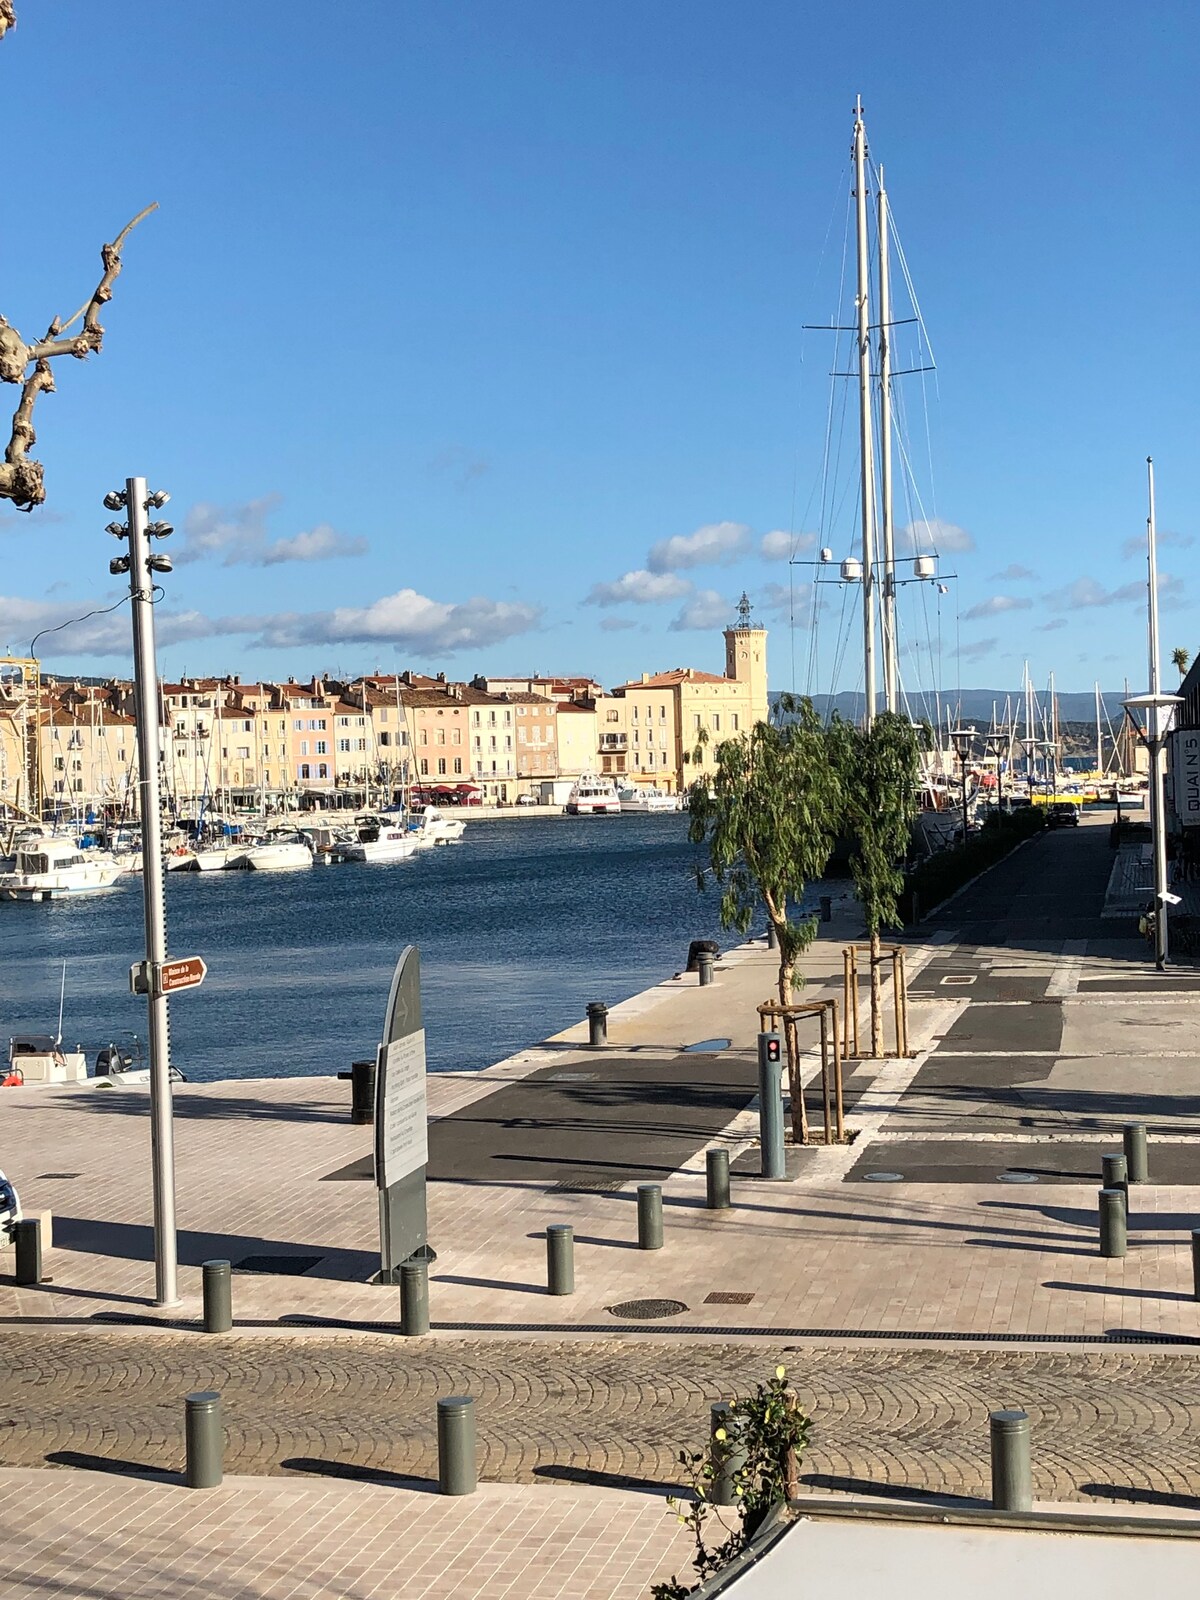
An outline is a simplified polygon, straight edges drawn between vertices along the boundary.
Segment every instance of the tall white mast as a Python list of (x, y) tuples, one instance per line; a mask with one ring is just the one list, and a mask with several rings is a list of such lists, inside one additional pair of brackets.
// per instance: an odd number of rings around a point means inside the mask
[(1101, 697), (1098, 679), (1095, 684), (1096, 753), (1096, 769), (1098, 773), (1103, 773), (1103, 758), (1101, 720)]
[(881, 609), (884, 653), (884, 690), (886, 711), (895, 712), (899, 710), (898, 653), (896, 622), (896, 585), (893, 519), (890, 325), (891, 317), (888, 223), (888, 212), (883, 165), (879, 169), (878, 214), (879, 302), (880, 456), (880, 480), (882, 515), (883, 588)]
[[(1150, 805), (1153, 848), (1156, 920), (1155, 925), (1156, 964), (1161, 971), (1168, 959), (1168, 924), (1165, 789), (1165, 716), (1163, 705), (1151, 702), (1147, 716), (1151, 760)], [(1147, 458), (1148, 480), (1147, 544), (1148, 548), (1148, 628), (1150, 697), (1160, 696), (1156, 535), (1155, 487), (1152, 458)]]
[(860, 427), (864, 673), (864, 726), (871, 726), (876, 708), (875, 617), (875, 496), (870, 371), (871, 351), (869, 325), (869, 283), (866, 178), (866, 138), (860, 96), (855, 107), (853, 155), (854, 162), (857, 233), (857, 323)]

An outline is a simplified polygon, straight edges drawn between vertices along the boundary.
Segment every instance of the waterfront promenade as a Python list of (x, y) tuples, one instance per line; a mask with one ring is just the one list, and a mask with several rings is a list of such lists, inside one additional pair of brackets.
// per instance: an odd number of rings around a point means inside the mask
[[(182, 1086), (177, 1098), (183, 1309), (151, 1312), (144, 1101), (57, 1091), (5, 1102), (3, 1132), (28, 1209), (53, 1209), (52, 1281), (34, 1290), (0, 1286), (9, 1362), (1, 1379), (0, 1463), (17, 1470), (51, 1463), (139, 1473), (179, 1470), (184, 1392), (212, 1385), (226, 1394), (230, 1472), (325, 1478), (362, 1474), (393, 1488), (432, 1476), (434, 1397), (463, 1390), (478, 1395), (483, 1478), (662, 1495), (677, 1482), (676, 1451), (702, 1441), (709, 1405), (785, 1362), (815, 1419), (804, 1475), (810, 1488), (977, 1496), (986, 1492), (987, 1410), (1021, 1404), (1034, 1415), (1035, 1492), (1043, 1499), (1134, 1499), (1170, 1510), (1200, 1504), (1200, 1305), (1191, 1297), (1190, 1228), (1200, 1224), (1200, 1115), (1195, 1111), (1197, 973), (1154, 974), (1141, 941), (1102, 913), (1111, 860), (1103, 824), (1037, 838), (949, 904), (910, 940), (912, 1059), (857, 1063), (846, 1079), (851, 1145), (804, 1150), (788, 1183), (755, 1178), (754, 1003), (770, 994), (772, 959), (759, 942), (729, 952), (709, 990), (681, 975), (614, 1009), (606, 1051), (587, 1050), (582, 1026), (481, 1074), (444, 1075), (431, 1081), (431, 1338), (399, 1343), (396, 1290), (374, 1286), (375, 1195), (360, 1175), (371, 1132), (348, 1123), (347, 1085), (316, 1079)], [(1151, 1128), (1150, 1183), (1132, 1191), (1129, 1255), (1104, 1261), (1095, 1236), (1100, 1157), (1134, 1118)], [(308, 1258), (300, 1273), (237, 1273), (233, 1335), (199, 1335), (199, 1262), (214, 1256)], [(566, 1299), (545, 1294), (544, 1228), (555, 1221), (575, 1224), (577, 1293)], [(805, 963), (813, 993), (833, 993), (854, 911), (845, 904)], [(664, 1184), (666, 1243), (658, 1253), (636, 1250), (635, 1186), (647, 1178)], [(704, 1209), (704, 1148), (720, 1139), (734, 1158), (734, 1209)], [(641, 1299), (674, 1299), (682, 1310), (645, 1322), (620, 1308)], [(665, 1515), (647, 1562), (673, 1560), (674, 1523)], [(687, 1045), (727, 1039), (728, 1049), (685, 1055)]]

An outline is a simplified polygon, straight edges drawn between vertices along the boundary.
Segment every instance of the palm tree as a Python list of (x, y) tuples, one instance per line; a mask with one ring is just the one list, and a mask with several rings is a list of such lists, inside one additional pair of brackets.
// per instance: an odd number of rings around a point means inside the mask
[(1186, 674), (1190, 659), (1190, 653), (1183, 647), (1177, 647), (1172, 652), (1172, 661), (1178, 670), (1181, 682)]

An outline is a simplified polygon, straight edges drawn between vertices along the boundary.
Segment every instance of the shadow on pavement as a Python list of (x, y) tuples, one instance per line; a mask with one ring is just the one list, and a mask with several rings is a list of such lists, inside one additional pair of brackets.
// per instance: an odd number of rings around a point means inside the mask
[(44, 1459), (50, 1464), (82, 1470), (97, 1471), (125, 1477), (132, 1477), (154, 1482), (177, 1485), (182, 1482), (182, 1474), (149, 1467), (143, 1464), (71, 1450), (58, 1450), (47, 1453)]
[(438, 1493), (438, 1483), (434, 1480), (405, 1474), (386, 1469), (315, 1457), (291, 1457), (280, 1460), (279, 1467), (289, 1473), (317, 1475), (324, 1477), (381, 1485), (428, 1493)]

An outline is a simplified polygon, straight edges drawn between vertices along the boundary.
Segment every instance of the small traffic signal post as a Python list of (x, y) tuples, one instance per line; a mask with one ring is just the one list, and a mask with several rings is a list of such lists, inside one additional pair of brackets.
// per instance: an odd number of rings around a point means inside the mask
[(782, 1065), (782, 1036), (775, 1031), (758, 1034), (758, 1068), (761, 1170), (762, 1177), (768, 1179), (782, 1179), (786, 1177), (781, 1079)]

